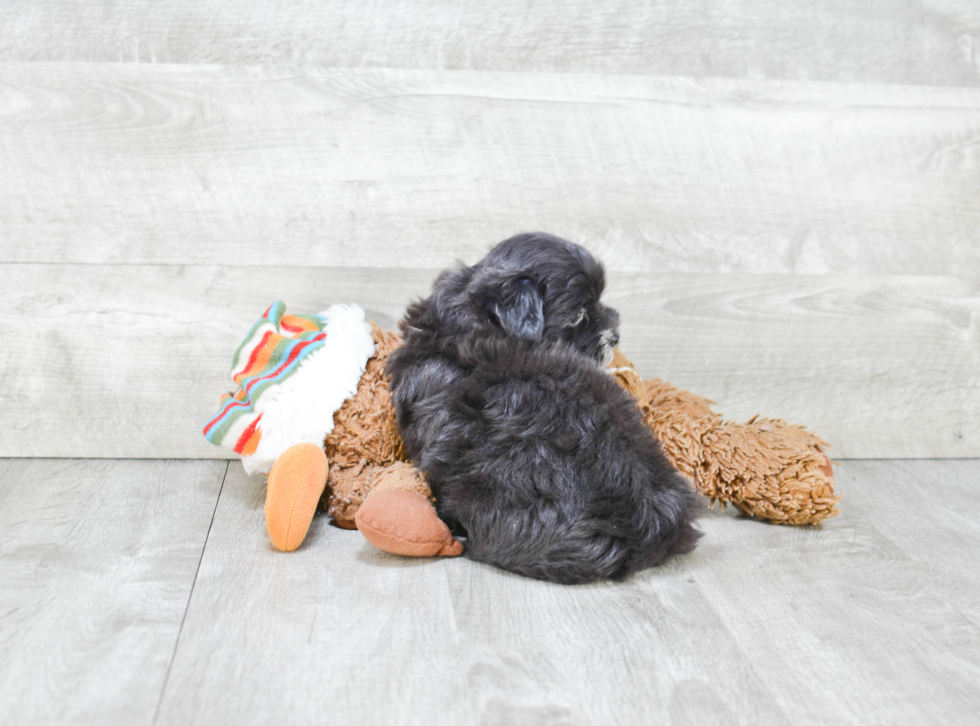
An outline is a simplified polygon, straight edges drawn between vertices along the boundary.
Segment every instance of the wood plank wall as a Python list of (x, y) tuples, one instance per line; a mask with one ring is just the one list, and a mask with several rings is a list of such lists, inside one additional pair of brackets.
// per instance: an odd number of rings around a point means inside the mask
[(199, 435), (225, 384), (229, 355), (250, 323), (277, 297), (297, 309), (320, 310), (336, 300), (357, 300), (386, 326), (453, 260), (476, 261), (492, 243), (517, 231), (544, 229), (583, 243), (610, 269), (609, 299), (623, 314), (623, 346), (643, 371), (711, 397), (734, 419), (764, 413), (807, 424), (832, 441), (838, 457), (979, 457), (980, 437), (980, 10), (971, 0), (938, 3), (832, 0), (775, 7), (763, 0), (733, 2), (487, 3), (272, 3), (185, 0), (72, 3), (14, 0), (0, 6), (0, 415), (5, 431), (0, 456), (224, 457)]

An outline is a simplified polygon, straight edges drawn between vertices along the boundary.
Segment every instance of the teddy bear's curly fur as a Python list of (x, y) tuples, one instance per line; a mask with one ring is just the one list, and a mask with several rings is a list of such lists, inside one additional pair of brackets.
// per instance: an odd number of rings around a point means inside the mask
[[(322, 505), (341, 528), (354, 529), (356, 512), (378, 482), (378, 477), (397, 463), (408, 463), (409, 459), (399, 434), (387, 376), (384, 371), (388, 357), (402, 342), (395, 332), (384, 332), (372, 321), (372, 334), (376, 347), (375, 353), (369, 360), (355, 395), (348, 399), (334, 415), (334, 428), (324, 439), (324, 450), (330, 465)], [(434, 502), (431, 490), (415, 469), (405, 468), (411, 474), (397, 478), (402, 487), (414, 491)]]
[(727, 422), (711, 410), (711, 401), (657, 379), (644, 381), (623, 354), (618, 351), (610, 368), (616, 378), (636, 399), (646, 421), (673, 465), (692, 480), (698, 490), (713, 502), (732, 505), (745, 514), (769, 522), (792, 525), (817, 524), (839, 513), (834, 487), (832, 463), (824, 452), (831, 447), (826, 441), (802, 427), (788, 424), (782, 420), (756, 417), (745, 423)]

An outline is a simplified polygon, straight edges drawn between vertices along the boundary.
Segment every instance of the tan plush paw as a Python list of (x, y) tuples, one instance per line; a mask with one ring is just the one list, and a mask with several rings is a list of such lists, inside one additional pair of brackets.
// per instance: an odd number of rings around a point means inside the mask
[(315, 444), (303, 443), (291, 447), (277, 459), (268, 477), (265, 517), (268, 532), (274, 546), (281, 551), (292, 551), (299, 547), (306, 536), (326, 484), (328, 469), (328, 463), (323, 449)]
[(431, 503), (423, 496), (413, 491), (390, 489), (381, 491), (373, 491), (361, 506), (355, 517), (357, 528), (370, 543), (382, 550), (394, 554), (418, 557), (443, 556), (457, 556), (463, 553), (463, 544), (453, 538), (446, 524), (442, 522)]

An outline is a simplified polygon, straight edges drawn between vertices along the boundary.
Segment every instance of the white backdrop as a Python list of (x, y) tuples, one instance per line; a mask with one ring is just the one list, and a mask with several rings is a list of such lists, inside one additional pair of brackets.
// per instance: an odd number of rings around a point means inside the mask
[(980, 11), (968, 0), (919, 5), (839, 1), (774, 9), (769, 2), (556, 4), (414, 3), (387, 4), (134, 1), (119, 3), (5, 2), (0, 10), (0, 351), (0, 456), (224, 457), (199, 434), (225, 384), (230, 353), (253, 320), (277, 297), (294, 309), (318, 310), (338, 301), (357, 301), (388, 326), (443, 266), (478, 259), (492, 243), (518, 231), (544, 229), (584, 244), (608, 265), (610, 302), (623, 313), (622, 346), (642, 371), (710, 397), (733, 419), (762, 413), (805, 424), (833, 442), (837, 457), (979, 457), (980, 447)]

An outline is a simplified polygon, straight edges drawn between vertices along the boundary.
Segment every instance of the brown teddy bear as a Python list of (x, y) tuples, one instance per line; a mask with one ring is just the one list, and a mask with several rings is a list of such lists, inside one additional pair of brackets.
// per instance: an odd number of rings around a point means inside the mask
[[(346, 329), (355, 331), (348, 342), (339, 321), (352, 309), (357, 311), (372, 346), (355, 382), (349, 369), (346, 396), (339, 405), (326, 404), (332, 420), (305, 434), (306, 440), (291, 443), (289, 437), (276, 438), (268, 481), (265, 515), (271, 540), (277, 548), (289, 552), (302, 544), (319, 503), (342, 528), (357, 529), (374, 545), (391, 553), (413, 556), (456, 556), (464, 550), (435, 512), (433, 495), (420, 473), (411, 466), (399, 436), (384, 366), (388, 356), (401, 342), (397, 334), (363, 324), (363, 311), (353, 306), (329, 310), (319, 316), (285, 316), (282, 303), (275, 303), (249, 334), (233, 361), (233, 377), (240, 390), (223, 398), (221, 411), (204, 430), (210, 441), (230, 446), (242, 455), (246, 469), (262, 470), (253, 460), (266, 444), (253, 441), (259, 433), (267, 441), (272, 438), (268, 421), (260, 432), (263, 416), (271, 420), (276, 410), (261, 411), (262, 387), (272, 374), (305, 366), (297, 377), (303, 405), (316, 403), (316, 395), (306, 394), (322, 374), (323, 355), (305, 364), (295, 348), (331, 340), (331, 324), (339, 327), (332, 339), (343, 341), (342, 351), (363, 346), (356, 329), (357, 318)], [(781, 524), (816, 524), (838, 514), (831, 461), (824, 452), (830, 445), (805, 429), (776, 420), (755, 418), (744, 424), (725, 422), (710, 409), (711, 402), (656, 379), (645, 381), (618, 350), (609, 372), (632, 394), (668, 458), (710, 501), (732, 505), (754, 518)], [(281, 388), (263, 392), (296, 416), (297, 406)], [(228, 423), (244, 406), (250, 413)]]
[(827, 442), (801, 427), (788, 424), (781, 420), (755, 417), (745, 424), (726, 422), (710, 409), (713, 402), (657, 379), (643, 381), (631, 363), (617, 350), (609, 371), (636, 399), (644, 417), (671, 463), (692, 480), (700, 493), (721, 506), (731, 504), (747, 515), (770, 522), (789, 525), (817, 524), (838, 514), (832, 463), (824, 452), (831, 447)]

